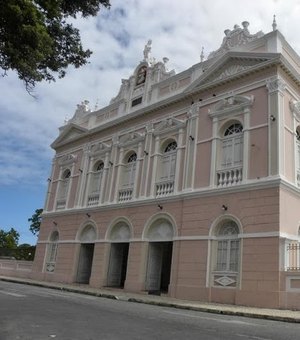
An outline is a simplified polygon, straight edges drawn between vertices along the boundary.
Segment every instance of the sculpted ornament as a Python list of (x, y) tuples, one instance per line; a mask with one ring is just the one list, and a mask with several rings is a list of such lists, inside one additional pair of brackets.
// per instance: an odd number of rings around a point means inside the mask
[(268, 78), (266, 85), (269, 91), (269, 93), (272, 93), (278, 91), (282, 93), (285, 90), (286, 86), (285, 82), (282, 79), (278, 78), (270, 78), (269, 80)]
[(300, 119), (300, 101), (292, 100), (290, 100), (289, 105), (292, 113), (296, 116), (299, 121)]
[(234, 26), (233, 30), (226, 29), (224, 32), (225, 36), (222, 43), (220, 48), (218, 50), (214, 51), (209, 54), (208, 59), (216, 57), (221, 55), (229, 50), (230, 50), (236, 47), (240, 46), (258, 39), (264, 35), (262, 31), (260, 31), (255, 34), (250, 34), (248, 29), (249, 23), (250, 22), (245, 21), (241, 23), (243, 28), (242, 28), (238, 25), (234, 25)]
[(151, 49), (152, 41), (150, 38), (144, 48), (143, 53), (144, 57), (143, 61), (149, 62), (150, 61), (150, 57)]

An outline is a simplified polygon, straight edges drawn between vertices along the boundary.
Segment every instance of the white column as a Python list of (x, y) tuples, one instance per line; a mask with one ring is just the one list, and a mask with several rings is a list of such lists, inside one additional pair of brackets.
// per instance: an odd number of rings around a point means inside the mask
[(138, 197), (139, 189), (138, 191), (140, 184), (141, 186), (140, 178), (141, 178), (140, 174), (141, 170), (142, 155), (142, 142), (139, 142), (138, 147), (136, 164), (136, 168), (135, 175), (133, 193), (132, 198), (134, 199)]
[(149, 179), (150, 163), (151, 156), (152, 138), (152, 126), (147, 126), (147, 133), (145, 137), (144, 150), (142, 150), (141, 157), (143, 157), (143, 166), (141, 170), (139, 195), (140, 197), (144, 197), (147, 195), (147, 191)]
[(79, 181), (79, 190), (76, 205), (80, 207), (81, 206), (85, 206), (86, 204), (85, 198), (85, 194), (88, 190), (89, 188), (87, 185), (87, 177), (89, 165), (89, 149), (90, 148), (86, 147), (83, 152), (83, 158), (81, 166), (81, 170)]
[(105, 195), (106, 189), (108, 185), (107, 181), (109, 168), (110, 167), (109, 162), (109, 158), (110, 154), (111, 153), (107, 152), (105, 154), (104, 164), (103, 175), (101, 181), (99, 197), (99, 204), (103, 204), (104, 203), (106, 199)]
[(268, 113), (269, 135), (269, 176), (280, 175), (284, 175), (284, 152), (285, 148), (284, 143), (284, 93), (286, 85), (279, 77), (273, 77), (268, 80), (266, 85), (269, 91), (268, 106), (269, 110)]
[(211, 163), (210, 182), (210, 187), (214, 187), (216, 184), (216, 175), (217, 165), (217, 161), (218, 149), (217, 151), (218, 145), (218, 120), (215, 116), (215, 118), (213, 118), (212, 135), (211, 154)]
[(117, 163), (115, 169), (116, 167), (116, 181), (114, 195), (114, 202), (118, 202), (119, 190), (120, 185), (120, 181), (122, 173), (123, 168), (124, 148), (122, 147), (121, 146), (118, 159), (118, 161), (116, 156), (116, 161)]
[(156, 188), (156, 179), (158, 163), (158, 158), (160, 155), (160, 140), (159, 136), (156, 136), (155, 139), (155, 148), (153, 156), (153, 160), (152, 175), (150, 193), (150, 194), (153, 198), (155, 196)]
[(180, 189), (179, 184), (181, 177), (180, 179), (180, 175), (182, 171), (181, 167), (183, 166), (182, 162), (183, 158), (182, 156), (183, 152), (183, 140), (184, 130), (182, 129), (180, 129), (178, 135), (177, 153), (176, 158), (175, 179), (174, 177), (174, 193), (177, 193), (179, 190)]
[(242, 181), (244, 182), (248, 180), (249, 162), (250, 153), (249, 144), (249, 137), (250, 117), (250, 111), (247, 107), (244, 111), (244, 117), (243, 136), (243, 174)]

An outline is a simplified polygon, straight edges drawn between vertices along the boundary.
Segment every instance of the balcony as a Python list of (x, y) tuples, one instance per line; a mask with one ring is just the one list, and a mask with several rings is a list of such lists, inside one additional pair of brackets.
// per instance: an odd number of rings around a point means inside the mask
[(217, 173), (217, 187), (228, 187), (236, 185), (241, 184), (243, 178), (242, 173), (242, 167), (235, 167), (237, 168), (233, 168), (218, 170)]
[(88, 207), (93, 206), (94, 206), (98, 205), (99, 201), (99, 195), (100, 197), (99, 193), (92, 193), (94, 194), (90, 194), (88, 197), (87, 207), (88, 205)]
[(126, 202), (132, 200), (133, 188), (129, 188), (120, 190), (119, 189), (119, 193), (118, 202)]
[(285, 270), (288, 271), (300, 271), (300, 244), (298, 243), (291, 243), (286, 246), (285, 263)]
[(56, 210), (60, 210), (65, 209), (66, 205), (66, 199), (59, 199), (61, 200), (57, 200), (56, 206)]
[(164, 197), (172, 195), (174, 191), (174, 180), (171, 180), (167, 181), (156, 183), (156, 197)]

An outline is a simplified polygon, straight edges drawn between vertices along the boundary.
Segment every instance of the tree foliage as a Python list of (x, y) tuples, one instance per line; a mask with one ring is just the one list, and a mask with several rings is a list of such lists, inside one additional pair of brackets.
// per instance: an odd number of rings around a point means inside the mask
[(31, 222), (29, 229), (34, 235), (38, 234), (40, 229), (40, 226), (42, 218), (41, 213), (42, 215), (43, 209), (36, 209), (34, 214), (33, 214), (31, 218), (28, 219), (28, 222)]
[(92, 53), (89, 49), (85, 50), (83, 48), (79, 31), (70, 21), (71, 18), (76, 18), (79, 14), (83, 17), (96, 16), (101, 7), (111, 8), (109, 0), (0, 0), (0, 67), (3, 71), (4, 76), (8, 70), (15, 70), (19, 78), (24, 81), (27, 90), (31, 91), (37, 82), (44, 80), (49, 81), (54, 81), (56, 73), (60, 79), (65, 76), (67, 66), (72, 65), (77, 68), (87, 63), (87, 60)]
[(6, 231), (2, 229), (0, 229), (0, 248), (14, 249), (17, 248), (20, 235), (14, 228), (9, 229), (11, 230)]

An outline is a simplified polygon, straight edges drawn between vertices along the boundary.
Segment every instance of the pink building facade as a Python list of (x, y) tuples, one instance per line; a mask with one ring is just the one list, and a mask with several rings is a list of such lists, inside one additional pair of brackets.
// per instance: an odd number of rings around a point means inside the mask
[(144, 58), (138, 65), (129, 79), (123, 79), (119, 93), (108, 106), (91, 112), (86, 101), (79, 105), (72, 119), (60, 128), (60, 134), (52, 145), (56, 152), (53, 162), (45, 208), (34, 262), (30, 274), (32, 278), (50, 281), (87, 284), (93, 287), (108, 287), (143, 293), (163, 293), (175, 298), (263, 307), (300, 309), (300, 263), (299, 251), (300, 199), (300, 58), (273, 24), (273, 31), (267, 34), (260, 32), (250, 35), (247, 22), (226, 31), (221, 47), (199, 63), (178, 74), (167, 70), (167, 57), (160, 63), (151, 58), (151, 41), (145, 46)]

